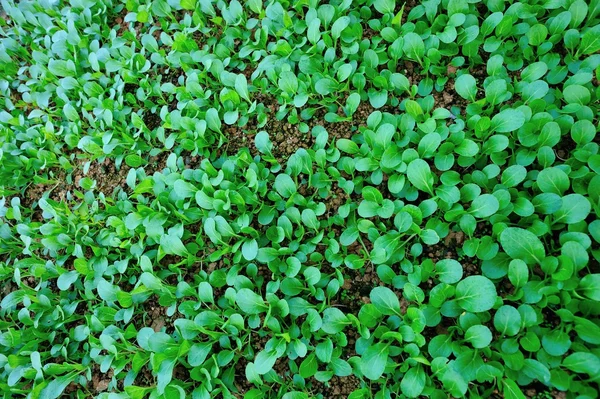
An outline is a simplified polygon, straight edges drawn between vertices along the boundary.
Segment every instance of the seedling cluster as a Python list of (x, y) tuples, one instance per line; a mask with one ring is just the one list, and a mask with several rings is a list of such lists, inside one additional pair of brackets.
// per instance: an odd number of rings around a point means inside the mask
[(200, 399), (409, 398), (598, 398), (600, 387), (600, 154), (599, 150), (600, 0), (335, 0), (331, 1), (195, 0), (0, 0), (0, 398)]

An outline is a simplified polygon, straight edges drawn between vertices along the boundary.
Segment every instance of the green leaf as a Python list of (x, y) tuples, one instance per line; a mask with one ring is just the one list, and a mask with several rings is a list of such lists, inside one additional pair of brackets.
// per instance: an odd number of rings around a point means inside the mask
[(315, 355), (316, 354), (312, 353), (306, 357), (302, 362), (299, 368), (299, 374), (304, 378), (309, 378), (313, 376), (317, 372), (318, 368), (318, 363)]
[(503, 393), (505, 399), (527, 399), (523, 393), (517, 384), (513, 380), (507, 379), (502, 379), (503, 387)]
[(600, 374), (600, 359), (595, 355), (591, 353), (583, 352), (575, 352), (568, 356), (564, 359), (562, 365), (568, 369), (577, 373), (586, 373), (591, 376), (595, 378)]
[(513, 259), (509, 264), (508, 277), (511, 282), (516, 288), (523, 287), (527, 283), (529, 275), (529, 270), (526, 263), (520, 259)]
[(326, 77), (328, 78), (322, 78), (318, 81), (316, 82), (315, 87), (316, 92), (324, 96), (328, 95), (337, 90), (338, 84), (333, 79)]
[(235, 299), (236, 303), (241, 310), (250, 315), (257, 314), (267, 310), (268, 306), (264, 302), (263, 298), (259, 295), (255, 293), (251, 290), (247, 288), (241, 288), (236, 294)]
[(580, 194), (570, 194), (562, 197), (562, 206), (555, 214), (554, 223), (564, 223), (571, 224), (583, 221), (589, 214), (591, 210), (591, 205), (588, 199)]
[(249, 261), (253, 260), (257, 257), (258, 253), (258, 244), (256, 240), (254, 239), (250, 239), (252, 240), (245, 241), (242, 246), (242, 254), (244, 258), (245, 259)]
[(178, 179), (180, 180), (176, 180), (173, 186), (173, 189), (177, 196), (181, 198), (187, 198), (194, 197), (196, 192), (198, 190), (193, 184), (189, 183), (182, 179)]
[(465, 333), (465, 340), (471, 343), (472, 347), (479, 349), (488, 347), (492, 340), (492, 334), (488, 327), (481, 325), (476, 325), (469, 327)]
[(275, 180), (274, 186), (278, 193), (284, 198), (290, 198), (297, 190), (296, 184), (290, 176), (286, 174), (278, 174)]
[(349, 154), (355, 154), (359, 152), (359, 148), (357, 144), (354, 142), (348, 139), (338, 139), (336, 142), (336, 146), (339, 150)]
[(271, 371), (276, 362), (279, 357), (275, 350), (261, 350), (257, 355), (254, 362), (255, 370), (259, 375), (263, 375)]
[(425, 53), (425, 46), (422, 38), (417, 34), (413, 32), (410, 32), (404, 35), (403, 51), (408, 58), (416, 61), (421, 63)]
[(249, 102), (251, 102), (249, 95), (247, 79), (246, 78), (243, 74), (238, 74), (236, 77), (235, 84), (235, 88), (238, 94), (244, 99)]
[(340, 332), (344, 329), (346, 325), (350, 324), (347, 317), (337, 308), (326, 308), (323, 313), (323, 324), (321, 328), (325, 333), (330, 334), (336, 334)]
[(399, 299), (393, 291), (386, 287), (376, 287), (371, 290), (370, 295), (371, 303), (376, 306), (378, 311), (385, 315), (401, 315), (401, 311), (400, 306)]
[(265, 131), (261, 131), (256, 134), (255, 139), (255, 143), (256, 147), (261, 153), (266, 154), (270, 154), (271, 152), (272, 146), (272, 142), (270, 141), (269, 134)]
[(426, 161), (419, 159), (415, 159), (408, 165), (407, 172), (407, 176), (412, 185), (418, 189), (433, 195), (433, 189), (434, 179), (429, 165)]
[(363, 354), (361, 358), (360, 368), (364, 376), (371, 380), (377, 380), (382, 376), (385, 369), (389, 353), (389, 348), (387, 344), (377, 343), (377, 344), (369, 346)]
[(505, 109), (493, 117), (491, 122), (491, 126), (492, 130), (500, 133), (504, 133), (513, 131), (517, 130), (522, 127), (525, 122), (525, 117), (522, 112), (512, 109)]
[(160, 241), (160, 245), (162, 250), (167, 254), (173, 255), (186, 256), (188, 253), (186, 248), (179, 237), (173, 232), (169, 231), (169, 234), (161, 236)]
[(458, 94), (462, 97), (472, 102), (476, 101), (477, 88), (476, 85), (477, 83), (474, 77), (469, 74), (463, 74), (456, 79), (455, 84), (455, 89)]
[(520, 314), (518, 310), (512, 306), (504, 305), (499, 308), (496, 312), (494, 316), (494, 326), (498, 332), (499, 332), (503, 335), (510, 336), (516, 335), (520, 331), (522, 319)]
[(580, 280), (578, 288), (582, 293), (582, 294), (595, 301), (600, 302), (600, 274), (587, 274)]
[(425, 386), (426, 378), (425, 373), (420, 365), (415, 367), (411, 367), (402, 378), (400, 385), (403, 394), (410, 398), (417, 398), (423, 391)]
[(543, 334), (542, 339), (542, 345), (545, 351), (552, 356), (563, 356), (570, 349), (571, 345), (571, 341), (568, 334), (560, 330), (556, 330)]
[(45, 388), (43, 388), (39, 395), (39, 399), (55, 399), (60, 397), (67, 386), (73, 381), (74, 381), (78, 374), (74, 373), (71, 373), (66, 375), (53, 378), (52, 379)]
[(344, 16), (337, 19), (332, 26), (331, 31), (332, 38), (337, 41), (341, 35), (342, 31), (348, 27), (351, 21), (350, 17), (346, 16)]
[(595, 26), (586, 30), (581, 39), (580, 44), (578, 48), (578, 53), (587, 55), (597, 53), (600, 49), (600, 25), (595, 25)]
[(301, 217), (304, 224), (308, 227), (316, 231), (319, 229), (319, 225), (320, 225), (315, 213), (312, 209), (304, 209), (302, 212)]
[(383, 14), (391, 14), (394, 10), (396, 4), (395, 0), (375, 0), (373, 4), (373, 5), (377, 11)]
[(538, 186), (542, 192), (547, 193), (552, 193), (557, 194), (562, 196), (565, 191), (569, 189), (570, 183), (568, 175), (562, 170), (556, 167), (551, 167), (543, 170), (539, 173), (536, 181)]
[(470, 276), (457, 283), (455, 295), (459, 306), (468, 311), (473, 313), (482, 312), (489, 310), (494, 306), (497, 296), (495, 285), (488, 279), (482, 276)]
[(208, 109), (205, 116), (208, 128), (216, 132), (221, 132), (221, 128), (222, 124), (219, 115), (218, 111), (214, 108), (209, 108), (211, 109)]
[(186, 10), (194, 10), (196, 5), (196, 0), (180, 0), (180, 4), (183, 9)]
[(298, 80), (296, 76), (293, 72), (289, 71), (285, 71), (281, 73), (278, 83), (281, 90), (290, 95), (294, 95), (297, 91), (299, 86)]
[(501, 180), (503, 185), (507, 187), (515, 187), (525, 179), (527, 175), (527, 171), (526, 168), (520, 165), (512, 165), (503, 171)]
[(458, 282), (462, 278), (463, 274), (463, 268), (461, 264), (457, 261), (453, 259), (445, 259), (438, 261), (435, 265), (436, 270), (440, 281), (447, 284), (454, 284)]
[(536, 235), (527, 230), (519, 228), (507, 227), (509, 228), (504, 229), (500, 235), (500, 242), (505, 252), (513, 259), (520, 259), (529, 264), (540, 263), (544, 259), (546, 254), (543, 244)]
[(310, 43), (315, 44), (318, 42), (321, 36), (320, 32), (320, 28), (321, 22), (319, 18), (315, 18), (313, 19), (312, 19), (308, 26), (307, 33), (307, 37)]
[(206, 359), (212, 349), (212, 343), (208, 342), (206, 343), (200, 343), (192, 345), (188, 354), (188, 363), (193, 367), (197, 367), (202, 365)]
[(494, 195), (488, 194), (483, 194), (478, 197), (473, 201), (471, 206), (468, 211), (472, 216), (480, 218), (486, 218), (496, 213), (500, 206), (498, 199)]

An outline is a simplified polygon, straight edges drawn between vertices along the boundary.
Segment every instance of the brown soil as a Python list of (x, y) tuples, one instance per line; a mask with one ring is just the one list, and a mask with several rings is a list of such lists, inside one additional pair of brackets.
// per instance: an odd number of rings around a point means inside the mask
[(173, 323), (175, 319), (179, 317), (177, 312), (171, 317), (167, 316), (167, 307), (161, 306), (156, 295), (154, 295), (141, 305), (137, 305), (142, 308), (143, 312), (139, 312), (135, 314), (131, 322), (139, 329), (143, 327), (151, 327), (155, 332), (159, 332), (163, 330), (168, 334), (174, 333), (175, 329)]
[(159, 154), (155, 156), (149, 158), (148, 164), (146, 168), (146, 175), (150, 175), (155, 172), (162, 172), (167, 166), (167, 160), (171, 152), (166, 151)]
[(330, 188), (328, 196), (325, 200), (325, 202), (327, 209), (326, 213), (323, 215), (327, 218), (330, 218), (336, 215), (340, 207), (346, 203), (349, 197), (347, 193), (343, 189), (339, 187), (337, 182), (333, 182), (332, 187)]
[[(362, 305), (370, 303), (369, 295), (372, 289), (378, 286), (386, 285), (382, 282), (377, 274), (375, 266), (367, 263), (364, 269), (364, 274), (361, 274), (359, 270), (349, 269), (345, 269), (347, 277), (338, 295), (338, 306), (351, 313), (357, 315)], [(405, 314), (410, 303), (403, 297), (402, 292), (391, 287), (387, 287), (392, 289), (399, 299), (401, 308), (401, 313)]]
[(323, 383), (311, 377), (306, 383), (311, 387), (309, 390), (315, 394), (319, 393), (322, 394), (324, 399), (336, 399), (347, 398), (350, 394), (361, 386), (361, 381), (357, 376), (352, 375), (344, 377), (333, 376), (330, 381)]
[[(258, 102), (264, 104), (268, 117), (268, 121), (264, 127), (259, 127), (256, 118), (251, 118), (245, 126), (223, 126), (223, 133), (229, 139), (224, 149), (217, 151), (217, 156), (223, 153), (234, 154), (243, 148), (248, 148), (252, 156), (258, 155), (259, 151), (255, 148), (254, 137), (259, 130), (266, 130), (273, 145), (272, 153), (279, 163), (282, 163), (300, 148), (311, 148), (315, 138), (310, 133), (315, 126), (322, 126), (327, 130), (330, 140), (344, 138), (349, 139), (359, 131), (359, 127), (366, 125), (367, 118), (375, 109), (366, 101), (361, 102), (353, 115), (352, 120), (332, 123), (324, 119), (327, 112), (326, 108), (318, 108), (310, 120), (305, 121), (309, 126), (309, 133), (300, 132), (298, 125), (289, 123), (285, 118), (280, 121), (274, 118), (279, 106), (276, 98), (257, 94), (254, 99)], [(338, 115), (345, 116), (340, 106), (337, 111)], [(307, 106), (298, 110), (299, 114)]]
[[(375, 111), (368, 101), (361, 101), (356, 111), (352, 116), (352, 120), (339, 122), (327, 122), (324, 118), (327, 111), (319, 108), (311, 120), (307, 121), (311, 130), (315, 126), (322, 126), (327, 130), (330, 139), (351, 139), (358, 131), (360, 126), (366, 126), (367, 119), (371, 113)], [(338, 108), (337, 114), (341, 116), (345, 116), (342, 109)]]
[[(549, 394), (551, 398), (556, 399), (567, 399), (567, 393), (555, 390), (550, 391), (548, 387), (539, 382), (535, 382), (527, 386), (521, 388), (523, 392), (527, 398), (538, 398), (538, 395), (547, 395)], [(541, 396), (544, 398), (547, 396)]]
[(146, 126), (150, 131), (153, 131), (162, 125), (162, 121), (161, 117), (157, 114), (148, 111), (146, 112), (145, 112), (143, 117), (143, 121)]
[(402, 25), (406, 23), (408, 19), (409, 14), (412, 9), (420, 3), (416, 0), (409, 0), (405, 2), (406, 3), (398, 2), (396, 3), (396, 7), (394, 11), (395, 14), (400, 11), (401, 8), (404, 3), (404, 8), (404, 9), (401, 22)]
[(146, 387), (153, 386), (155, 383), (155, 379), (151, 371), (146, 364), (140, 371), (139, 371), (134, 381), (133, 385), (141, 387)]
[[(424, 255), (436, 262), (443, 259), (452, 259), (459, 260), (459, 258), (458, 249), (462, 248), (463, 243), (467, 238), (465, 234), (460, 231), (458, 232), (450, 231), (448, 235), (444, 239), (437, 244), (429, 246), (424, 244), (423, 249)], [(460, 260), (463, 267), (463, 277), (480, 274), (480, 270), (479, 265), (472, 262), (470, 258), (465, 258)], [(431, 288), (435, 285), (433, 280), (429, 279), (425, 284), (426, 288)]]
[(240, 127), (235, 125), (223, 127), (223, 133), (228, 138), (228, 142), (223, 149), (218, 150), (219, 155), (225, 152), (229, 154), (235, 154), (243, 148), (248, 148), (253, 156), (258, 155), (259, 152), (255, 145), (254, 138), (259, 131), (263, 130), (269, 133), (269, 137), (272, 144), (272, 155), (276, 158), (279, 163), (284, 163), (290, 155), (294, 153), (300, 148), (310, 148), (314, 140), (310, 133), (304, 133), (299, 130), (298, 125), (292, 124), (284, 120), (276, 120), (275, 115), (279, 106), (276, 99), (272, 97), (261, 96), (257, 96), (257, 101), (263, 100), (268, 116), (268, 121), (264, 127), (259, 127), (256, 119), (252, 118), (245, 127)]
[(235, 398), (243, 398), (246, 392), (254, 388), (254, 384), (250, 382), (246, 379), (246, 375), (245, 371), (247, 364), (250, 362), (244, 358), (240, 356), (237, 362), (234, 367), (235, 369), (235, 377), (234, 382), (238, 392), (234, 393)]
[[(74, 167), (73, 171), (67, 171), (63, 169), (56, 168), (52, 169), (52, 183), (33, 183), (25, 188), (23, 195), (21, 197), (21, 205), (25, 208), (33, 209), (33, 205), (39, 201), (45, 193), (49, 192), (49, 198), (58, 202), (62, 202), (67, 201), (67, 194), (76, 190), (81, 190), (79, 183), (82, 178), (87, 177), (96, 181), (96, 186), (94, 190), (101, 192), (106, 196), (111, 196), (118, 187), (125, 189), (128, 170), (126, 166), (122, 165), (120, 169), (117, 169), (112, 159), (106, 158), (102, 164), (93, 161), (86, 175), (83, 172), (84, 165), (88, 160), (75, 151), (77, 157), (74, 161)], [(33, 215), (34, 220), (41, 220), (41, 215), (36, 208)]]
[(106, 196), (111, 196), (117, 188), (127, 189), (126, 180), (128, 172), (126, 165), (122, 164), (118, 170), (113, 160), (107, 157), (102, 163), (92, 162), (87, 174), (83, 175), (83, 164), (88, 160), (80, 159), (74, 173), (74, 179), (75, 187), (79, 188), (79, 183), (82, 178), (87, 177), (96, 181), (96, 185), (95, 190), (101, 192)]
[(46, 192), (50, 191), (50, 198), (57, 201), (64, 200), (66, 192), (64, 190), (65, 184), (64, 184), (67, 178), (67, 174), (65, 170), (57, 167), (58, 168), (52, 168), (49, 174), (53, 176), (54, 182), (46, 184), (47, 183), (33, 183), (25, 188), (23, 196), (21, 196), (21, 205), (25, 208), (32, 208), (34, 203), (38, 202)]
[(100, 371), (100, 366), (94, 363), (92, 367), (92, 380), (88, 382), (88, 389), (92, 392), (98, 394), (107, 390), (110, 383), (113, 377), (113, 371), (111, 367), (105, 374)]

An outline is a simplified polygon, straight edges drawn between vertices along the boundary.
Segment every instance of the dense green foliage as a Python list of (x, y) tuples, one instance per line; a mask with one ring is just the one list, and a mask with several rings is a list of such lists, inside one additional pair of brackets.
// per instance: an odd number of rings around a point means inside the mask
[(600, 0), (431, 0), (405, 3), (392, 0), (295, 1), (129, 0), (124, 4), (106, 0), (1, 0), (0, 60), (0, 398), (21, 398), (306, 398), (527, 397), (598, 398), (600, 375), (600, 162), (599, 142)]

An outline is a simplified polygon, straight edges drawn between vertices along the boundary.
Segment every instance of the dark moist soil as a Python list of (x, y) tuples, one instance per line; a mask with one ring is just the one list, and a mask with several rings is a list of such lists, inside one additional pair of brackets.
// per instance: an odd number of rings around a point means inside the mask
[[(458, 232), (450, 231), (448, 235), (441, 241), (437, 244), (429, 246), (424, 244), (423, 248), (424, 256), (430, 258), (434, 263), (444, 259), (450, 259), (459, 260), (458, 248), (461, 248), (467, 237), (464, 233), (460, 231)], [(462, 260), (460, 261), (463, 266), (463, 278), (475, 274), (479, 274), (479, 268), (475, 265)], [(428, 290), (434, 287), (435, 283), (432, 278), (427, 281), (423, 284)]]
[(128, 168), (123, 163), (118, 170), (113, 159), (107, 158), (102, 163), (96, 162), (92, 162), (87, 174), (83, 175), (83, 168), (84, 160), (79, 164), (74, 173), (74, 182), (76, 187), (79, 187), (79, 183), (82, 178), (87, 177), (96, 181), (96, 186), (95, 190), (101, 192), (106, 196), (111, 196), (117, 188), (126, 189), (126, 180), (128, 172)]
[(325, 198), (326, 209), (327, 209), (324, 215), (326, 218), (330, 218), (334, 216), (338, 213), (339, 208), (347, 202), (349, 196), (343, 189), (339, 187), (337, 182), (333, 182), (332, 186), (329, 191), (329, 194), (327, 198)]
[(408, 16), (410, 12), (414, 7), (418, 5), (419, 2), (416, 0), (409, 0), (404, 3), (400, 2), (397, 2), (395, 7), (394, 14), (398, 13), (401, 9), (404, 4), (404, 9), (402, 17), (401, 22), (402, 25), (406, 23), (408, 19)]
[(260, 154), (255, 145), (254, 139), (257, 133), (263, 130), (269, 133), (269, 137), (272, 144), (272, 154), (280, 164), (285, 162), (289, 156), (296, 152), (300, 148), (310, 148), (314, 140), (313, 136), (309, 133), (300, 132), (298, 124), (292, 124), (285, 120), (278, 120), (274, 117), (279, 105), (274, 97), (258, 95), (253, 99), (264, 104), (267, 115), (267, 124), (259, 129), (257, 118), (252, 118), (246, 125), (242, 127), (234, 125), (224, 127), (223, 132), (229, 141), (223, 148), (218, 150), (218, 155), (225, 153), (233, 155), (243, 148), (248, 148), (253, 157)]
[[(262, 130), (267, 131), (273, 145), (272, 154), (280, 164), (284, 162), (300, 148), (310, 148), (314, 142), (314, 138), (311, 133), (312, 129), (316, 126), (323, 126), (327, 131), (330, 139), (351, 138), (359, 131), (359, 127), (366, 125), (367, 118), (375, 109), (366, 101), (361, 102), (350, 121), (328, 122), (324, 118), (327, 112), (326, 108), (319, 108), (310, 119), (304, 122), (308, 124), (310, 130), (306, 133), (301, 132), (298, 124), (289, 123), (285, 118), (281, 121), (274, 118), (279, 106), (275, 97), (256, 94), (253, 99), (264, 105), (268, 120), (265, 126), (259, 128), (256, 118), (250, 119), (246, 125), (242, 127), (234, 125), (224, 127), (223, 132), (229, 142), (221, 149), (217, 150), (217, 156), (225, 153), (232, 155), (244, 148), (248, 148), (253, 157), (259, 154), (254, 142), (255, 135)], [(344, 116), (341, 106), (337, 111), (338, 115)], [(309, 106), (298, 109), (298, 113)], [(395, 112), (391, 107), (388, 111)], [(385, 106), (381, 111), (386, 111)]]
[(351, 375), (344, 377), (333, 376), (330, 381), (323, 383), (318, 381), (312, 377), (307, 380), (307, 386), (310, 386), (310, 391), (315, 395), (321, 393), (324, 399), (336, 399), (347, 398), (350, 394), (361, 386), (361, 381), (358, 377)]
[[(96, 181), (95, 191), (101, 192), (106, 196), (111, 196), (118, 187), (126, 190), (126, 178), (128, 173), (128, 169), (124, 164), (118, 170), (113, 160), (107, 157), (103, 163), (93, 162), (85, 175), (83, 169), (87, 159), (83, 158), (76, 158), (74, 161), (74, 169), (72, 172), (72, 184), (69, 183), (67, 173), (64, 169), (54, 169), (54, 178), (55, 182), (49, 184), (39, 183), (34, 183), (25, 188), (21, 203), (24, 208), (32, 208), (34, 204), (38, 202), (46, 192), (50, 192), (49, 198), (58, 202), (63, 202), (67, 200), (67, 194), (76, 190), (82, 190), (79, 184), (82, 178), (87, 177)], [(34, 218), (41, 220), (41, 213), (34, 211)]]
[(147, 128), (151, 131), (153, 131), (159, 127), (160, 127), (162, 123), (162, 119), (161, 118), (158, 114), (148, 111), (146, 111), (142, 119)]
[(67, 172), (63, 169), (57, 167), (52, 169), (52, 174), (56, 177), (52, 178), (57, 182), (47, 184), (41, 183), (33, 183), (25, 188), (23, 196), (21, 196), (21, 205), (26, 208), (31, 208), (34, 203), (38, 202), (40, 198), (42, 198), (43, 194), (50, 191), (49, 198), (56, 201), (60, 201), (65, 199), (65, 195), (66, 193), (64, 189), (67, 185), (65, 184), (67, 177)]
[(521, 388), (522, 392), (524, 393), (527, 398), (546, 399), (547, 397), (555, 399), (567, 399), (567, 393), (555, 390), (549, 391), (548, 387), (539, 382), (533, 382), (527, 386)]
[(94, 393), (99, 394), (107, 390), (113, 376), (113, 370), (111, 367), (106, 373), (102, 373), (99, 365), (94, 363), (92, 366), (92, 380), (88, 382), (88, 390)]

